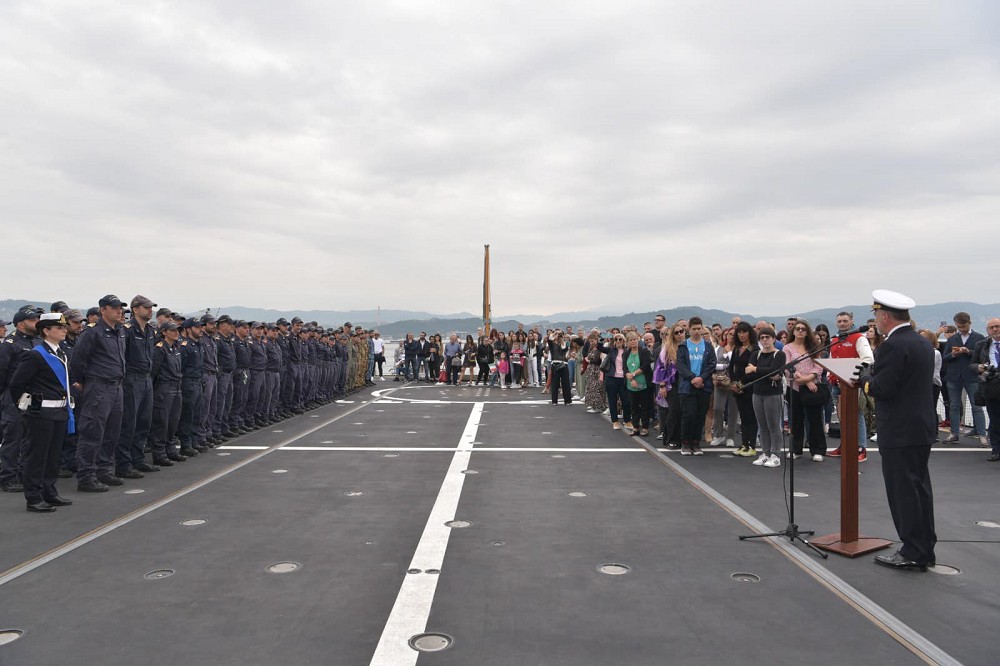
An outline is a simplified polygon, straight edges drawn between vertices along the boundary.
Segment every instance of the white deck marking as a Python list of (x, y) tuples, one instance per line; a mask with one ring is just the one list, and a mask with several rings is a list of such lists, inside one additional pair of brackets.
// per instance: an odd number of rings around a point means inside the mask
[(247, 449), (261, 451), (239, 462), (169, 494), (163, 498), (106, 523), (47, 552), (12, 567), (0, 573), (0, 586), (18, 578), (119, 528), (244, 467), (282, 448), (342, 419), (363, 408), (366, 404), (360, 404), (342, 413), (271, 446), (238, 447)]
[[(467, 475), (462, 473), (468, 466), (484, 404), (479, 402), (474, 405), (440, 489), (408, 569), (441, 569), (451, 532), (445, 523), (454, 519)], [(420, 654), (408, 645), (410, 637), (425, 631), (439, 576), (422, 574), (406, 574), (370, 664), (374, 666), (396, 666), (415, 665)]]

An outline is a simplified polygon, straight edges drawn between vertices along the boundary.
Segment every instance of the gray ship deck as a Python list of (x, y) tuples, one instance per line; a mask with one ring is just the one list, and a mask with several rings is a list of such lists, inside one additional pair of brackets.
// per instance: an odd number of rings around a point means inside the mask
[[(581, 406), (552, 406), (535, 391), (384, 384), (250, 435), (100, 496), (78, 495), (72, 480), (60, 480), (61, 493), (76, 503), (51, 515), (28, 514), (20, 496), (0, 496), (0, 628), (23, 631), (19, 639), (0, 646), (0, 664), (330, 664), (581, 665), (791, 663), (830, 664), (995, 663), (993, 640), (1000, 596), (1000, 530), (976, 525), (976, 521), (1000, 521), (994, 496), (1000, 465), (987, 464), (979, 448), (942, 450), (932, 456), (940, 564), (959, 568), (960, 574), (894, 572), (871, 564), (871, 557), (821, 559), (784, 539), (739, 541), (738, 535), (786, 525), (782, 469), (757, 468), (721, 449), (695, 459), (661, 451), (611, 430), (605, 417), (584, 414)], [(832, 458), (819, 464), (803, 459), (796, 466), (797, 524), (822, 534), (839, 530), (839, 464)], [(894, 538), (876, 452), (861, 467), (861, 529), (866, 534)], [(423, 631), (445, 633), (454, 643), (440, 652), (416, 652), (407, 641)], [(602, 564), (626, 565), (624, 576), (598, 572)], [(296, 562), (295, 572), (271, 573), (271, 564)], [(737, 572), (759, 576), (757, 583), (735, 581)], [(467, 527), (445, 527), (452, 519), (471, 522)]]

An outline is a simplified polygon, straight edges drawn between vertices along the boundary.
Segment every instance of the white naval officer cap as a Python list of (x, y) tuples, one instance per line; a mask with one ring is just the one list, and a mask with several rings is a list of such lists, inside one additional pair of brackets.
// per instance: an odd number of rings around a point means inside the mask
[(913, 308), (916, 304), (913, 299), (901, 293), (889, 290), (880, 289), (872, 292), (873, 301), (872, 311), (883, 309), (899, 312), (905, 312)]

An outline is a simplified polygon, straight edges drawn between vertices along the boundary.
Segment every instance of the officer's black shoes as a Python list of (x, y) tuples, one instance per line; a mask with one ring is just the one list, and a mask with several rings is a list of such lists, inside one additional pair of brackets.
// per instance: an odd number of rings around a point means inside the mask
[(79, 492), (100, 493), (106, 492), (110, 489), (108, 486), (98, 481), (87, 481), (78, 483), (77, 489)]
[(26, 504), (27, 511), (31, 512), (50, 513), (56, 511), (56, 507), (44, 501), (41, 501), (36, 503)]
[(66, 468), (60, 468), (58, 474), (58, 478), (71, 478), (74, 476), (74, 472)]
[(122, 486), (125, 482), (120, 478), (113, 475), (104, 475), (97, 478), (99, 482), (108, 486)]
[(144, 473), (158, 472), (161, 469), (155, 464), (150, 464), (145, 462), (141, 462), (134, 468), (138, 471)]
[(22, 493), (24, 489), (20, 481), (13, 480), (0, 484), (0, 491), (12, 493)]
[(198, 444), (194, 444), (191, 448), (193, 448), (196, 452), (201, 453), (205, 452), (208, 448), (207, 446), (201, 443), (196, 443)]
[(1000, 461), (1000, 453), (992, 453), (987, 457), (987, 461), (991, 462), (995, 462)]
[(199, 452), (193, 448), (185, 446), (180, 449), (180, 455), (189, 458), (197, 456)]
[(928, 565), (915, 562), (904, 557), (898, 551), (890, 555), (879, 555), (874, 557), (874, 562), (879, 565), (902, 570), (918, 570), (923, 572), (927, 571)]
[(129, 469), (120, 470), (115, 473), (116, 478), (125, 479), (139, 479), (144, 478), (144, 474), (140, 471), (136, 469), (132, 468), (127, 468)]
[(171, 452), (167, 454), (169, 460), (176, 462), (182, 462), (187, 460), (187, 456), (182, 455), (179, 453)]
[(73, 504), (73, 501), (62, 497), (57, 495), (56, 497), (45, 500), (45, 502), (53, 506), (69, 506)]
[(158, 468), (165, 467), (169, 467), (174, 465), (174, 461), (168, 457), (164, 456), (162, 457), (154, 457), (154, 464), (153, 466)]

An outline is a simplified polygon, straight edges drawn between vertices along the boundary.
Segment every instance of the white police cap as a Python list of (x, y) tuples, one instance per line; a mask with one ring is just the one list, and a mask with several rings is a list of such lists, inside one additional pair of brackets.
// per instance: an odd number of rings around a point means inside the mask
[(899, 311), (908, 311), (916, 305), (913, 299), (898, 292), (880, 289), (872, 292), (873, 301), (872, 310), (885, 309)]

